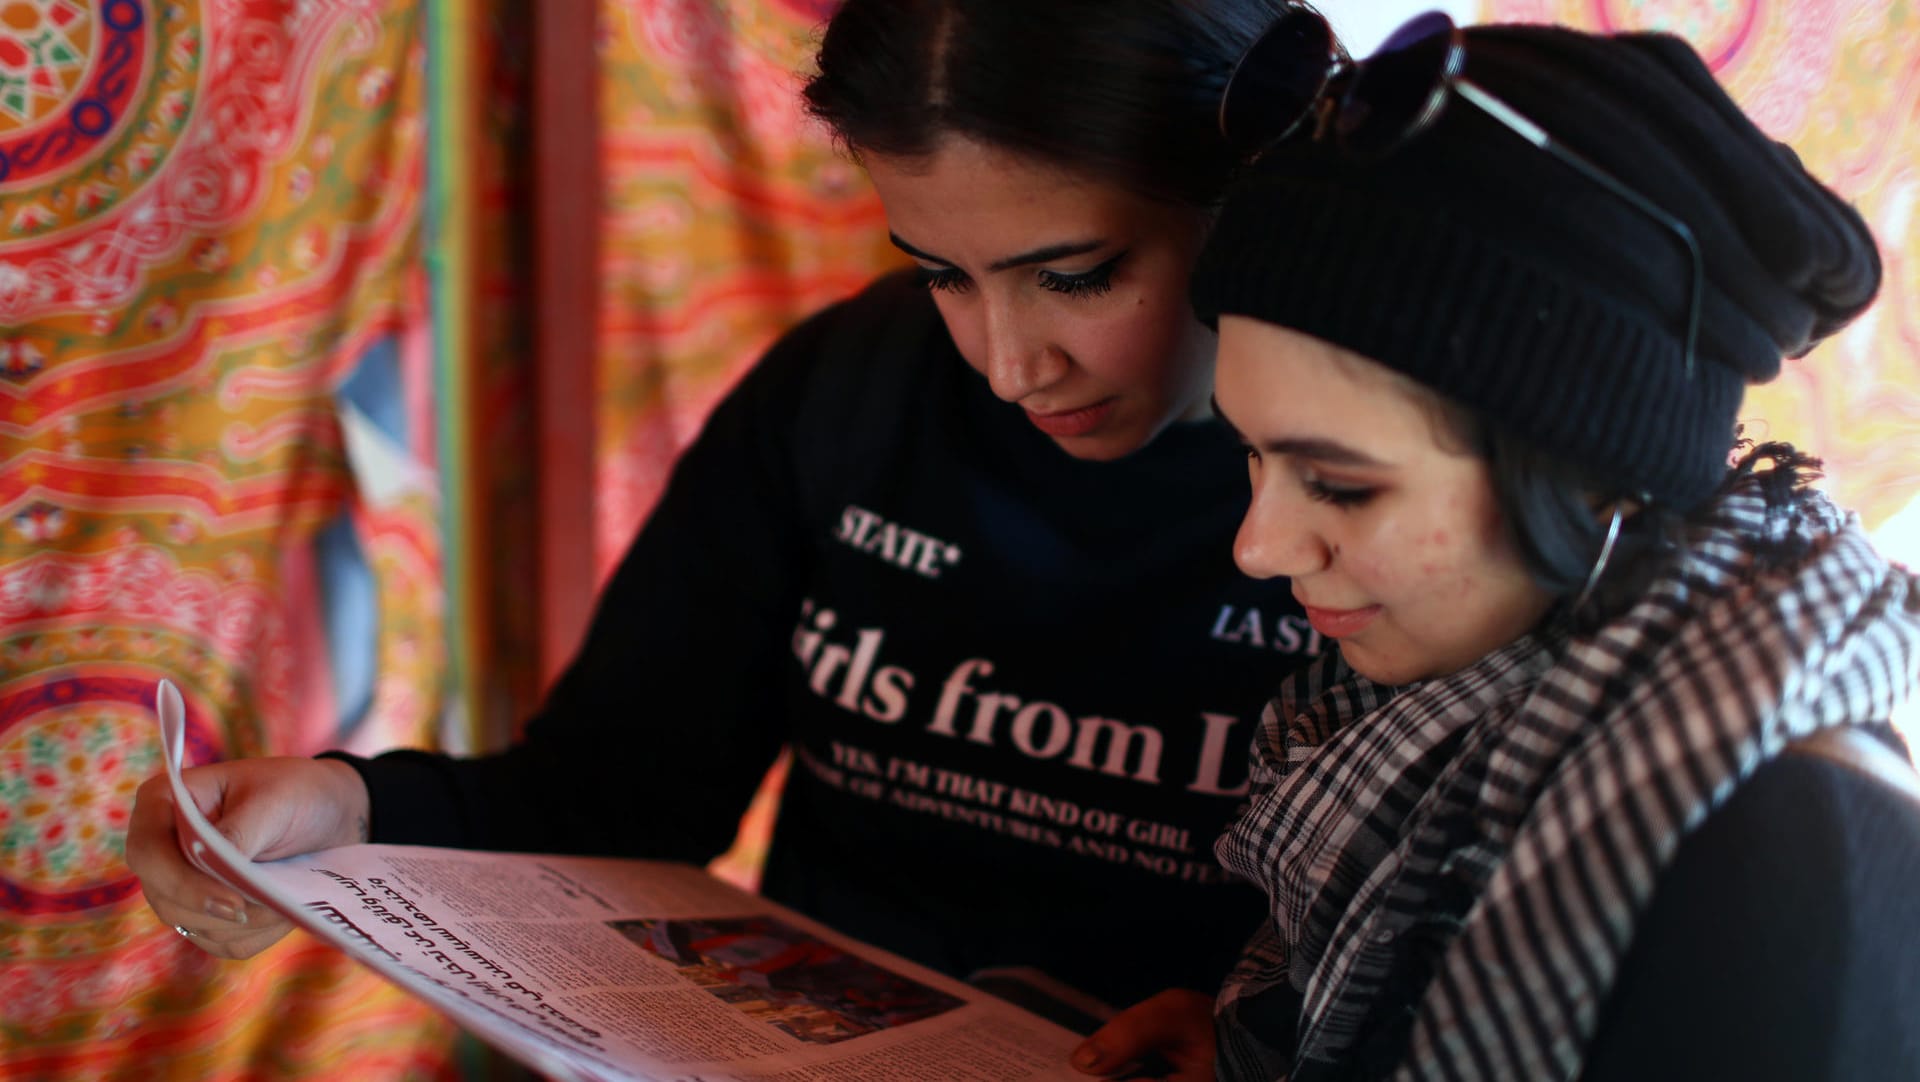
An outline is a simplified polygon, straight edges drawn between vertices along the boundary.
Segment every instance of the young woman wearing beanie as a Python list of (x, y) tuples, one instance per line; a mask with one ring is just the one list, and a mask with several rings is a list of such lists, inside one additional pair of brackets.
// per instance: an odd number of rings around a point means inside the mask
[[(1237, 1079), (1920, 1078), (1920, 791), (1889, 716), (1914, 691), (1920, 662), (1920, 582), (1873, 551), (1858, 523), (1813, 488), (1818, 463), (1785, 445), (1744, 446), (1735, 426), (1742, 393), (1863, 312), (1879, 287), (1880, 263), (1865, 224), (1739, 111), (1685, 42), (1658, 34), (1599, 36), (1546, 27), (1456, 28), (1441, 15), (1415, 20), (1370, 60), (1338, 68), (1313, 16), (1287, 17), (1243, 61), (1222, 107), (1225, 130), (1258, 156), (1226, 204), (1195, 276), (1196, 308), (1220, 327), (1216, 407), (1246, 443), (1253, 502), (1235, 541), (1236, 562), (1253, 577), (1282, 578), (1335, 649), (1289, 679), (1256, 737), (1249, 806), (1216, 846), (1224, 865), (1266, 887), (1270, 919), (1219, 997), (1222, 1077)], [(1332, 76), (1297, 80), (1307, 55)]]
[[(1210, 996), (1262, 909), (1257, 891), (1224, 875), (1206, 849), (1245, 791), (1243, 747), (1275, 682), (1319, 644), (1282, 584), (1245, 581), (1226, 556), (1247, 496), (1229, 470), (1237, 451), (1207, 418), (1214, 336), (1190, 310), (1187, 279), (1233, 157), (1216, 132), (1216, 103), (1237, 58), (1285, 6), (1277, 0), (846, 0), (826, 27), (807, 101), (870, 171), (896, 241), (920, 271), (890, 276), (786, 335), (715, 412), (607, 588), (582, 651), (512, 750), (474, 759), (402, 751), (373, 758), (246, 760), (187, 772), (221, 824), (260, 858), (360, 840), (707, 861), (727, 847), (764, 771), (784, 746), (794, 752), (763, 880), (765, 893), (847, 932), (963, 978), (987, 967), (1030, 966), (1115, 1006), (1145, 1000), (1144, 1029), (1110, 1032), (1100, 1046), (1118, 1060), (1198, 1019), (1172, 1057), (1211, 1070)], [(179, 858), (164, 783), (141, 790), (127, 849), (155, 912), (216, 955), (244, 958), (278, 940), (288, 925), (195, 872)]]

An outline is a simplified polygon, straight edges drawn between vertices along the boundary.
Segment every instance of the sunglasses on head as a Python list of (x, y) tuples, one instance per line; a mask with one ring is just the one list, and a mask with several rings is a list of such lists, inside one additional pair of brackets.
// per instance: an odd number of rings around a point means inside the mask
[(1466, 36), (1445, 12), (1427, 12), (1402, 25), (1366, 60), (1347, 62), (1324, 18), (1310, 9), (1292, 8), (1258, 38), (1237, 63), (1221, 99), (1218, 119), (1221, 133), (1233, 150), (1251, 162), (1278, 145), (1303, 137), (1331, 141), (1349, 154), (1369, 159), (1384, 156), (1429, 129), (1456, 95), (1518, 136), (1636, 208), (1678, 238), (1690, 259), (1692, 275), (1684, 348), (1685, 372), (1692, 378), (1705, 267), (1698, 244), (1686, 224), (1580, 154), (1553, 139), (1542, 127), (1465, 77)]

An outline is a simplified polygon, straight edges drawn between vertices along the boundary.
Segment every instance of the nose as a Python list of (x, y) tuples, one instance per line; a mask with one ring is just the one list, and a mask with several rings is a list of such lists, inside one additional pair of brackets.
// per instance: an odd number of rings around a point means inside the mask
[(1004, 401), (1016, 403), (1053, 384), (1065, 375), (1071, 363), (1064, 351), (1051, 341), (1042, 323), (1022, 312), (1017, 304), (988, 305), (984, 317), (984, 372), (995, 395)]
[(1299, 579), (1325, 569), (1331, 561), (1332, 550), (1319, 532), (1312, 527), (1310, 509), (1263, 491), (1257, 484), (1248, 510), (1235, 537), (1234, 554), (1236, 564), (1244, 575), (1261, 580), (1283, 577)]

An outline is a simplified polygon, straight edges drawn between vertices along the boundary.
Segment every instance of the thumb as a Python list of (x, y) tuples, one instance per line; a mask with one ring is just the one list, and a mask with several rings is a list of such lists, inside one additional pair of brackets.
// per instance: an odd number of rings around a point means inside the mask
[(1120, 1012), (1076, 1048), (1069, 1062), (1083, 1073), (1111, 1073), (1132, 1064), (1168, 1053), (1180, 1053), (1196, 1043), (1211, 1042), (1211, 998), (1200, 993), (1170, 988)]
[[(215, 764), (182, 771), (181, 780), (196, 807), (214, 829), (250, 860), (254, 859), (270, 838), (279, 833), (279, 825), (266, 820), (272, 817), (261, 806), (261, 802), (245, 800), (233, 764)], [(185, 819), (184, 813), (176, 809), (177, 827), (184, 847), (193, 833)]]
[(195, 777), (193, 789), (198, 805), (206, 810), (216, 828), (251, 861), (270, 861), (336, 845), (366, 840), (365, 824), (369, 811), (366, 791), (357, 771), (348, 764), (295, 757), (256, 758), (206, 766), (204, 780)]
[(1122, 1053), (1116, 1054), (1100, 1036), (1105, 1032), (1105, 1027), (1079, 1044), (1072, 1054), (1070, 1061), (1073, 1067), (1085, 1073), (1099, 1073), (1109, 1070), (1113, 1067), (1128, 1062), (1132, 1057)]

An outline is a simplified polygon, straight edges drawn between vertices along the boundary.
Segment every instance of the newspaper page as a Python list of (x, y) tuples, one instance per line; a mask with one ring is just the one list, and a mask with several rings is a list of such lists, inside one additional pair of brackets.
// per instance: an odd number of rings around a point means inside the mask
[(847, 937), (686, 864), (466, 851), (409, 846), (353, 845), (266, 864), (252, 864), (201, 816), (180, 780), (184, 723), (177, 692), (163, 681), (159, 711), (183, 851), (197, 866), (359, 959), (482, 1038), (555, 1080), (690, 1082), (816, 1082), (820, 1080), (999, 1082), (1033, 1079), (1085, 1079), (1066, 1065), (1077, 1035), (989, 994)]

